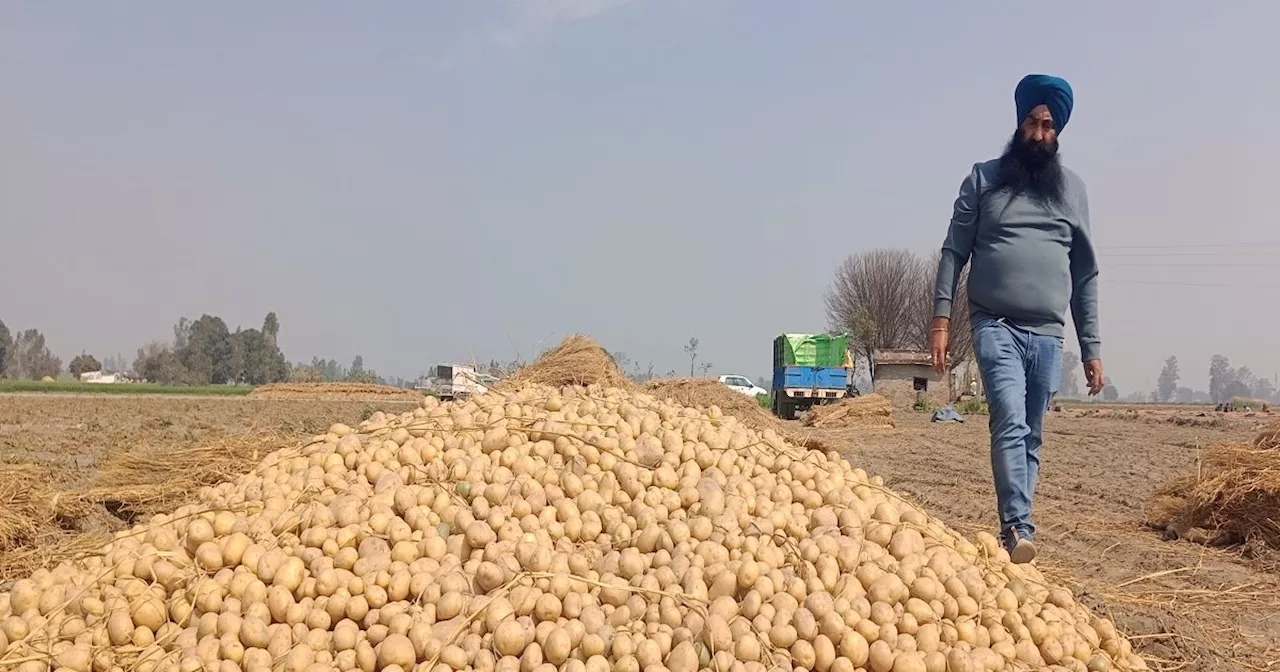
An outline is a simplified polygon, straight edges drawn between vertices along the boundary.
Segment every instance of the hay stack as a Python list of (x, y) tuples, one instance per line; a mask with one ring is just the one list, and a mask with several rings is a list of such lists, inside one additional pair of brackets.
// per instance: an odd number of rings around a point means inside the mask
[(820, 405), (813, 408), (802, 420), (802, 425), (817, 428), (845, 428), (849, 427), (870, 428), (891, 428), (895, 426), (892, 413), (893, 407), (889, 399), (877, 394), (847, 398), (835, 404)]
[(597, 385), (631, 390), (635, 386), (620, 370), (610, 355), (596, 341), (584, 336), (575, 334), (569, 336), (555, 348), (543, 354), (532, 364), (521, 369), (503, 381), (500, 387), (506, 390), (512, 390), (532, 384), (545, 385), (553, 387)]
[(1154, 496), (1149, 511), (1149, 521), (1169, 536), (1223, 545), (1260, 543), (1280, 551), (1280, 451), (1241, 445), (1215, 445), (1206, 450), (1197, 473), (1171, 481)]
[(254, 389), (248, 396), (257, 399), (282, 400), (300, 399), (334, 401), (409, 401), (420, 402), (424, 396), (417, 391), (386, 385), (354, 383), (282, 383), (262, 386)]

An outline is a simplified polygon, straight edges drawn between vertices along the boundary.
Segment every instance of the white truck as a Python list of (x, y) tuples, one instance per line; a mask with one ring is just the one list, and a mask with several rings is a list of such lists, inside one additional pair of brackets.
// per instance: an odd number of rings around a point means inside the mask
[(416, 385), (417, 389), (432, 393), (442, 401), (465, 398), (485, 393), (499, 381), (493, 376), (476, 371), (474, 366), (455, 364), (440, 364), (435, 367), (435, 374), (424, 384)]
[(760, 395), (769, 395), (768, 390), (760, 387), (752, 382), (749, 378), (739, 375), (730, 374), (720, 376), (718, 380), (732, 390), (739, 393), (754, 399)]

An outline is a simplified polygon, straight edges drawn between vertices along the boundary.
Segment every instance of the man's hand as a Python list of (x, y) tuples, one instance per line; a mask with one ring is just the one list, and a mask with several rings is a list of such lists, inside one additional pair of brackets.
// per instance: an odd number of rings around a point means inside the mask
[(1101, 393), (1105, 385), (1105, 378), (1103, 370), (1103, 365), (1101, 359), (1093, 359), (1083, 363), (1084, 372), (1089, 391), (1089, 396), (1095, 396)]
[(931, 321), (929, 339), (933, 368), (935, 372), (942, 374), (946, 372), (947, 360), (947, 354), (949, 346), (949, 318), (943, 317), (936, 317)]

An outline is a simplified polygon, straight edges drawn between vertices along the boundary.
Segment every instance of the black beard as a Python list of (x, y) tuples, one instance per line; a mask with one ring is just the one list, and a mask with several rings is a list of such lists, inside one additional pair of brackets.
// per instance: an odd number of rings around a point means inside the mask
[(1061, 204), (1064, 199), (1064, 184), (1063, 171), (1058, 154), (1058, 144), (1056, 138), (1051, 143), (1041, 143), (1024, 139), (1020, 129), (1014, 134), (1001, 157), (996, 177), (996, 187), (1007, 189), (1014, 195), (1024, 194), (1043, 204)]

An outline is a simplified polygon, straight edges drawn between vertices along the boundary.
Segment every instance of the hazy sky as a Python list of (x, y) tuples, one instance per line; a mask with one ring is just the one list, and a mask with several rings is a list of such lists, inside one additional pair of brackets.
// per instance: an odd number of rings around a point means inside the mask
[(231, 325), (258, 326), (269, 309), (282, 320), (281, 345), (291, 360), (363, 355), (367, 366), (387, 375), (415, 376), (438, 360), (527, 356), (577, 330), (664, 372), (689, 366), (681, 348), (694, 335), (717, 373), (766, 374), (776, 333), (825, 329), (822, 294), (842, 257), (869, 247), (905, 247), (927, 254), (941, 243), (957, 188), (973, 163), (997, 155), (1015, 124), (1012, 87), (1028, 71), (1064, 75), (1076, 89), (1077, 106), (1061, 141), (1064, 159), (1088, 184), (1095, 237), (1102, 250), (1101, 314), (1105, 364), (1122, 392), (1153, 386), (1164, 356), (1179, 355), (1185, 383), (1205, 389), (1209, 356), (1217, 351), (1267, 377), (1280, 371), (1277, 261), (1280, 239), (1276, 178), (1280, 2), (732, 2), (728, 0), (532, 0), (516, 2), (7, 2), (0, 9), (0, 316), (12, 330), (37, 326), (64, 360), (81, 351), (128, 356), (144, 341), (168, 337), (178, 316), (220, 315)]

